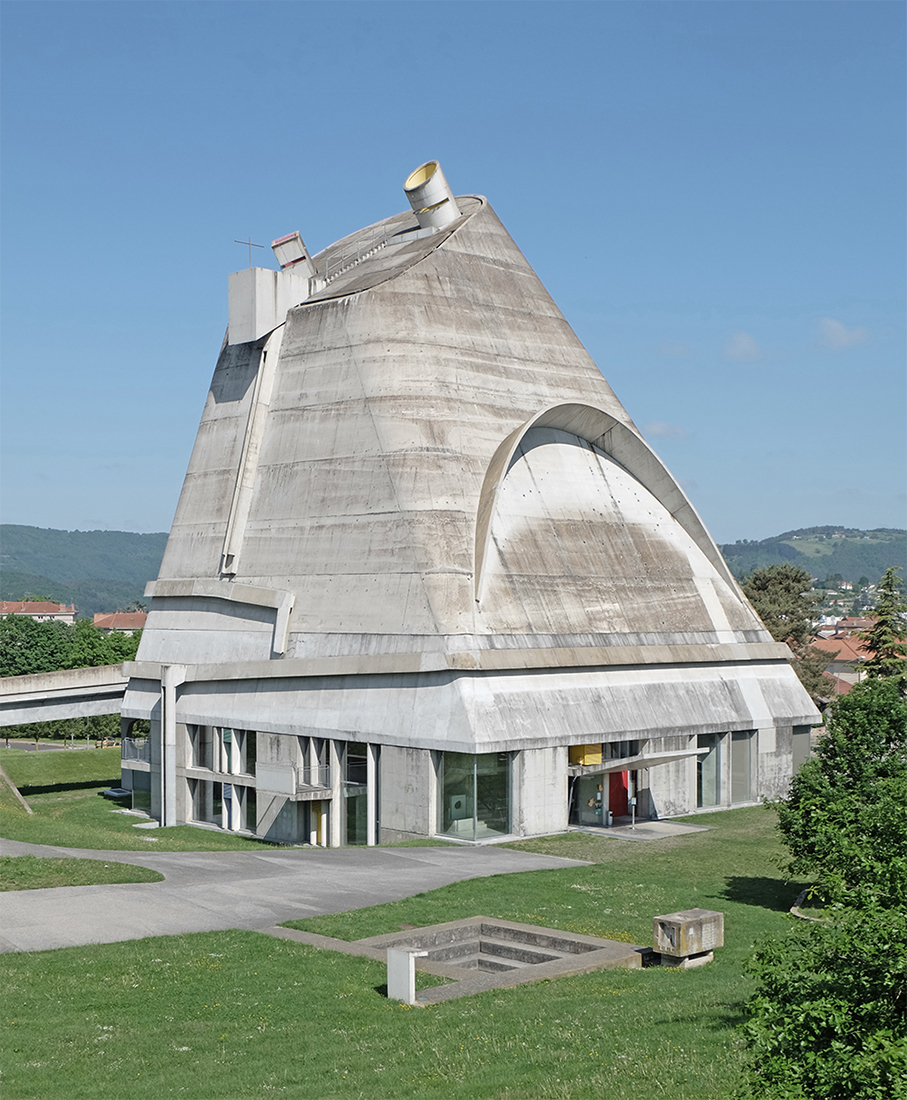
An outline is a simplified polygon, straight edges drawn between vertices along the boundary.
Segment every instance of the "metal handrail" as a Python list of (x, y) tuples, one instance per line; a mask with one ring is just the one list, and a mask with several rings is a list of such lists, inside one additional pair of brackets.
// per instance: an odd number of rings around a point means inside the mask
[(121, 760), (133, 760), (151, 763), (151, 747), (147, 738), (123, 738), (121, 745)]
[(297, 774), (297, 788), (310, 788), (329, 789), (331, 785), (331, 765), (317, 765), (319, 766), (299, 768)]
[(345, 271), (354, 266), (388, 243), (388, 227), (379, 225), (370, 235), (357, 234), (355, 240), (325, 260), (324, 283), (329, 283)]

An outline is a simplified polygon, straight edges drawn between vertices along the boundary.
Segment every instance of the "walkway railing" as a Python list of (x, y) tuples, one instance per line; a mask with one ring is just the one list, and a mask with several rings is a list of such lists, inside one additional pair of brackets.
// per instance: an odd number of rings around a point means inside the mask
[(151, 748), (150, 744), (146, 738), (123, 738), (121, 748), (121, 759), (124, 761), (132, 760), (137, 761), (151, 762)]
[(329, 789), (331, 785), (331, 769), (329, 765), (322, 765), (318, 766), (301, 768), (297, 771), (297, 786), (301, 789), (312, 788)]
[(328, 284), (345, 271), (355, 266), (363, 260), (385, 246), (388, 242), (388, 227), (379, 225), (371, 234), (358, 234), (354, 240), (328, 257), (325, 262), (324, 277), (325, 283)]

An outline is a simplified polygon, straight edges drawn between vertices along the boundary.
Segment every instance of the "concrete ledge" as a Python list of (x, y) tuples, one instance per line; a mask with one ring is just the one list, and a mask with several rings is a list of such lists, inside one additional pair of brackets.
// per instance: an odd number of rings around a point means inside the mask
[[(475, 650), (442, 654), (407, 653), (349, 656), (189, 665), (186, 682), (244, 679), (301, 678), (357, 675), (378, 675), (446, 671), (472, 672), (554, 668), (713, 665), (741, 663), (749, 666), (754, 662), (787, 663), (790, 651), (786, 645), (771, 642), (713, 644), (503, 649)], [(123, 666), (134, 678), (159, 680), (161, 665), (155, 662), (128, 662)]]

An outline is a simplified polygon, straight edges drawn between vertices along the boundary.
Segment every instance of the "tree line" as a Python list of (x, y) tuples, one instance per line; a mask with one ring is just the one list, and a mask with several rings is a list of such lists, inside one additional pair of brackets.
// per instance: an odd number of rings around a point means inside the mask
[[(867, 678), (831, 704), (814, 756), (794, 776), (788, 797), (776, 803), (779, 833), (787, 851), (785, 867), (788, 876), (811, 876), (810, 896), (822, 915), (811, 922), (793, 921), (787, 936), (767, 939), (757, 947), (748, 967), (757, 987), (748, 1002), (744, 1034), (748, 1042), (747, 1081), (740, 1095), (767, 1100), (905, 1100), (907, 1096), (907, 711), (905, 666), (907, 626), (898, 570), (889, 569), (880, 583), (874, 626), (861, 635), (867, 659), (862, 666)], [(787, 609), (792, 614), (799, 605), (788, 591)], [(775, 630), (784, 633), (785, 615), (780, 611)]]
[[(824, 671), (832, 659), (828, 653), (813, 646), (813, 613), (822, 596), (812, 590), (810, 573), (796, 565), (782, 564), (756, 570), (742, 582), (742, 589), (774, 640), (786, 643), (791, 651), (790, 661), (799, 678), (816, 703), (823, 707), (834, 691), (833, 679)], [(906, 606), (901, 599), (901, 581), (898, 568), (888, 568), (877, 586), (875, 606), (868, 614), (877, 620), (875, 625), (858, 635), (862, 643), (860, 649), (868, 655), (860, 666), (860, 671), (871, 676), (879, 672), (884, 675), (898, 675), (907, 647), (903, 642), (907, 626), (901, 616)]]
[[(91, 620), (78, 620), (72, 624), (55, 621), (36, 621), (25, 615), (10, 615), (0, 616), (0, 676), (5, 677), (116, 664), (135, 659), (142, 631), (129, 635), (119, 632), (106, 633), (96, 628)], [(110, 738), (119, 736), (119, 717), (115, 715), (99, 715), (55, 721), (45, 721), (9, 728), (4, 733), (17, 738), (46, 738), (59, 739)]]
[(10, 615), (0, 616), (0, 676), (15, 676), (62, 670), (115, 664), (135, 659), (141, 632), (137, 631), (130, 635), (120, 632), (103, 632), (86, 619), (70, 624), (51, 620), (38, 622), (26, 615)]

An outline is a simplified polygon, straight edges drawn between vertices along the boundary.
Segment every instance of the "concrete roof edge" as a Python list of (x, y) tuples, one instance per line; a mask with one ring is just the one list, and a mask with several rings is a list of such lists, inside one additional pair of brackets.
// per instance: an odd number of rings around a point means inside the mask
[[(186, 682), (205, 682), (231, 680), (306, 679), (331, 676), (416, 674), (448, 671), (456, 675), (532, 670), (608, 667), (711, 665), (775, 665), (788, 662), (789, 650), (784, 644), (772, 642), (715, 644), (475, 650), (443, 654), (408, 653), (216, 663), (187, 666)], [(155, 662), (128, 662), (123, 666), (127, 675), (136, 680), (160, 680), (162, 665)]]

